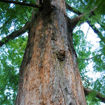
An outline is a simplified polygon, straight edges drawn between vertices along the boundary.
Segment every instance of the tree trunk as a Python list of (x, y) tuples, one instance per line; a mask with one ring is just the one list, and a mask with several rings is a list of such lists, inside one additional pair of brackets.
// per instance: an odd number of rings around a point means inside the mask
[(27, 47), (24, 56), (22, 64), (20, 68), (20, 78), (19, 89), (17, 98), (16, 103), (16, 105), (86, 105), (83, 88), (82, 85), (78, 68), (76, 60), (76, 56), (73, 49), (72, 41), (71, 37), (68, 37), (68, 35), (67, 22), (64, 13), (65, 15), (65, 5), (64, 0), (53, 0), (50, 4), (50, 5), (45, 3), (43, 7), (44, 7), (37, 16), (37, 18), (33, 20), (32, 26), (29, 33), (29, 37)]

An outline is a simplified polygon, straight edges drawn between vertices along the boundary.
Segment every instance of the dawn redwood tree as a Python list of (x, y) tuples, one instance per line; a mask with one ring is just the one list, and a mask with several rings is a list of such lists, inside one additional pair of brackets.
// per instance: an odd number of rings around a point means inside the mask
[[(16, 101), (16, 105), (86, 105), (85, 97), (84, 95), (84, 91), (82, 84), (78, 67), (77, 60), (76, 52), (75, 52), (73, 44), (73, 30), (82, 17), (83, 18), (86, 14), (82, 14), (82, 13), (73, 9), (71, 10), (75, 12), (79, 15), (75, 18), (71, 19), (69, 19), (66, 12), (66, 8), (72, 9), (71, 8), (71, 7), (65, 3), (65, 0), (37, 0), (37, 5), (31, 4), (25, 2), (21, 2), (5, 0), (0, 0), (2, 2), (12, 3), (22, 5), (33, 7), (35, 7), (39, 9), (37, 13), (33, 8), (32, 17), (29, 23), (28, 21), (23, 28), (14, 32), (5, 38), (0, 42), (0, 46), (1, 46), (10, 40), (13, 39), (28, 30), (28, 40), (22, 63), (20, 69), (20, 75), (19, 88), (17, 97)], [(90, 17), (94, 14), (96, 7), (89, 12)], [(97, 97), (104, 101), (104, 98), (100, 98), (98, 94), (97, 93)], [(91, 25), (89, 20), (86, 21)], [(102, 37), (103, 36), (99, 37), (104, 41)], [(89, 91), (85, 91), (88, 94)]]
[(63, 0), (44, 0), (41, 5), (40, 12), (35, 17), (33, 13), (32, 21), (30, 25), (29, 36), (28, 42), (23, 60), (20, 70), (20, 77), (19, 90), (16, 102), (16, 105), (86, 105), (85, 96), (84, 98), (84, 93), (77, 64), (75, 51), (74, 50), (72, 40), (72, 26), (73, 25), (69, 24), (71, 29), (68, 30), (68, 25), (66, 17), (66, 10), (65, 1)]

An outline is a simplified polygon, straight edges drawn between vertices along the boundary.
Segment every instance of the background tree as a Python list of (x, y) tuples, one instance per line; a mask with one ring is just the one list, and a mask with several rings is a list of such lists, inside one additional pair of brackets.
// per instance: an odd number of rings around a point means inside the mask
[[(73, 40), (74, 46), (76, 51), (79, 64), (79, 67), (85, 88), (84, 88), (86, 96), (87, 102), (90, 105), (100, 104), (99, 103), (100, 101), (105, 102), (105, 96), (104, 98), (105, 92), (105, 85), (104, 87), (105, 77), (104, 72), (105, 65), (104, 61), (105, 57), (105, 50), (104, 52), (105, 46), (105, 37), (104, 39), (105, 33), (104, 31), (105, 27), (105, 12), (103, 8), (104, 8), (105, 4), (103, 0), (79, 0), (81, 1), (75, 0), (66, 0), (67, 13), (70, 11), (75, 13), (74, 17), (69, 17), (66, 13), (65, 15), (68, 21), (68, 23), (70, 30), (68, 31), (74, 30), (76, 26), (77, 27), (81, 25), (82, 23), (87, 22), (89, 25), (94, 31), (100, 39), (100, 48), (96, 51), (94, 53), (90, 51), (89, 47), (87, 51), (86, 44), (88, 43), (85, 41), (84, 34), (81, 30), (77, 30), (76, 32), (73, 32)], [(0, 0), (0, 14), (1, 12), (0, 21), (0, 37), (1, 39), (0, 44), (1, 48), (0, 59), (1, 59), (0, 64), (0, 84), (1, 82), (0, 89), (0, 98), (1, 96), (0, 104), (3, 105), (3, 104), (12, 105), (16, 99), (19, 77), (19, 70), (23, 57), (23, 55), (25, 51), (27, 40), (27, 34), (24, 32), (29, 32), (32, 20), (31, 19), (31, 15), (34, 8), (35, 14), (36, 17), (40, 10), (42, 5), (36, 5), (34, 0), (19, 1), (19, 0), (14, 1), (4, 0)], [(101, 72), (104, 74), (99, 78), (95, 81), (95, 82), (91, 84), (90, 79), (86, 74), (86, 69), (85, 69), (89, 62), (90, 59), (93, 63), (94, 61), (94, 71), (97, 72)], [(100, 25), (100, 28), (97, 28), (95, 25), (96, 23)], [(92, 57), (89, 56), (91, 55)], [(91, 89), (86, 89), (89, 88)]]

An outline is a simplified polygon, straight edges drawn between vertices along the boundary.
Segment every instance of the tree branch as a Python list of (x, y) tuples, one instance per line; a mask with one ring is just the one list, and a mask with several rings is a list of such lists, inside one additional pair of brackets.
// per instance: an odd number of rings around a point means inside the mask
[(93, 25), (92, 25), (90, 21), (87, 21), (87, 22), (89, 25), (93, 30), (97, 35), (98, 33), (98, 35), (102, 42), (103, 41), (105, 44), (105, 39), (99, 30)]
[[(73, 8), (69, 5), (66, 3), (66, 7), (71, 11), (77, 14), (78, 15), (80, 15), (75, 18), (71, 20), (72, 19), (67, 18), (68, 22), (71, 23), (73, 28), (75, 27), (77, 23), (81, 20), (81, 18), (85, 16), (87, 14), (82, 13), (79, 11)], [(86, 21), (96, 34), (98, 35), (101, 40), (105, 43), (105, 39), (101, 33), (95, 26), (90, 23), (92, 22), (88, 20)], [(88, 13), (90, 14), (89, 17), (90, 17), (94, 15), (94, 11), (95, 11), (97, 7), (96, 7)]]
[(19, 5), (32, 7), (36, 8), (40, 8), (40, 6), (32, 3), (21, 2), (10, 0), (0, 0), (0, 2), (9, 3), (18, 4)]
[[(87, 13), (80, 13), (79, 11), (75, 10), (76, 14), (77, 12), (79, 16), (76, 17), (71, 20), (71, 21), (73, 28), (78, 24), (78, 22), (88, 14), (89, 14), (89, 17), (92, 17), (94, 14), (95, 9), (96, 11), (96, 7)], [(70, 6), (70, 8), (71, 8), (71, 7)], [(73, 9), (73, 11), (74, 11), (74, 10)]]
[[(105, 104), (105, 96), (104, 96), (98, 92), (94, 92), (96, 93), (96, 97), (100, 99), (102, 103), (103, 101)], [(87, 95), (94, 91), (95, 90), (87, 89), (89, 88), (84, 88), (85, 95)]]
[(88, 60), (86, 61), (94, 59), (97, 55), (99, 57), (103, 55), (101, 54), (99, 54), (92, 57), (88, 58), (80, 58), (80, 60)]
[[(68, 4), (66, 2), (66, 8), (71, 11), (77, 14), (78, 15), (83, 15), (85, 13), (82, 13), (76, 9), (72, 7)], [(94, 11), (98, 8), (96, 7), (89, 12), (90, 15), (88, 16), (90, 16), (94, 15)]]
[(70, 10), (75, 13), (79, 15), (83, 14), (82, 13), (76, 9), (72, 7), (68, 4), (66, 2), (66, 7), (69, 11)]
[(25, 26), (20, 29), (11, 33), (11, 34), (7, 36), (0, 41), (0, 46), (2, 46), (2, 45), (7, 43), (9, 41), (13, 39), (26, 32), (27, 29), (29, 29), (31, 23), (29, 22), (28, 22), (24, 25)]

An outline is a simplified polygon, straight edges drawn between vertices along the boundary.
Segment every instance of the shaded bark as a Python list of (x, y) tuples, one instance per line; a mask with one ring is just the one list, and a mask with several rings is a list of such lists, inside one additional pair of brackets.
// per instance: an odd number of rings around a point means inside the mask
[[(22, 64), (20, 70), (20, 77), (19, 90), (16, 102), (16, 105), (86, 105), (83, 88), (76, 60), (76, 55), (75, 55), (72, 43), (72, 39), (68, 35), (67, 22), (64, 14), (65, 10), (65, 5), (64, 0), (53, 0), (50, 5), (52, 6), (44, 6), (44, 7), (37, 16), (37, 20), (33, 21), (32, 26), (30, 30), (28, 42), (26, 50), (24, 56)], [(68, 42), (71, 41), (71, 43)]]

